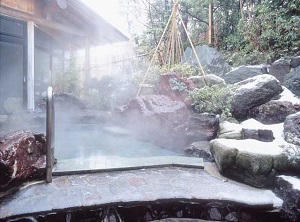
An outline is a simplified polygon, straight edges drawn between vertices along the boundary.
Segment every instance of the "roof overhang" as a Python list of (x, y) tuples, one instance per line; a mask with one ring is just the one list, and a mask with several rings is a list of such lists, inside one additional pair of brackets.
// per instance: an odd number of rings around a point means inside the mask
[(91, 46), (106, 45), (130, 40), (129, 38), (86, 5), (79, 0), (38, 0), (37, 3), (41, 11), (40, 15), (35, 15), (22, 12), (6, 7), (1, 7), (1, 14), (3, 14), (14, 17), (35, 22), (36, 26), (63, 44), (70, 44), (76, 48), (85, 48), (87, 44)]

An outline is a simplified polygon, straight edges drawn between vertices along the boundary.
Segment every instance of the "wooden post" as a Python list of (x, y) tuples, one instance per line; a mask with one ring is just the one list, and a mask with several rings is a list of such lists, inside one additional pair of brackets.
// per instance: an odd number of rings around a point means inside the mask
[(27, 39), (28, 37), (27, 46), (27, 52), (28, 50), (27, 57), (28, 57), (27, 62), (27, 108), (29, 110), (34, 111), (34, 65), (34, 48), (35, 50), (34, 43), (34, 22), (30, 21), (28, 21), (27, 24), (27, 34), (28, 32)]
[(208, 41), (209, 45), (213, 45), (214, 43), (214, 39), (213, 24), (213, 5), (211, 2), (209, 5), (209, 32)]

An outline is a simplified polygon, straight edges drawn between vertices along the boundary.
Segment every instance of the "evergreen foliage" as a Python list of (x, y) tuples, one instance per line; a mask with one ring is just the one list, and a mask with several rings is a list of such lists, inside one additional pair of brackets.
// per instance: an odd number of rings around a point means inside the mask
[(67, 66), (63, 72), (57, 73), (54, 77), (54, 89), (56, 93), (67, 93), (78, 94), (80, 86), (80, 82), (79, 78), (80, 72), (80, 68), (76, 58), (72, 53), (69, 58)]
[[(208, 17), (208, 4), (213, 3), (215, 42), (215, 46), (222, 50), (227, 56), (233, 65), (265, 63), (269, 63), (281, 57), (299, 55), (300, 39), (300, 0), (241, 0), (179, 0), (180, 10), (184, 23), (187, 28), (194, 45), (203, 44), (207, 43)], [(146, 31), (136, 39), (140, 50), (144, 52), (149, 52), (154, 49), (158, 42), (172, 10), (172, 0), (141, 0), (145, 5), (144, 11), (147, 17)], [(187, 37), (181, 26), (180, 34), (185, 46), (188, 46)]]
[(201, 113), (207, 112), (209, 113), (220, 114), (227, 117), (231, 117), (231, 101), (233, 97), (235, 91), (237, 87), (233, 85), (219, 86), (221, 85), (214, 85), (210, 87), (206, 86), (202, 88), (197, 88), (192, 91), (189, 93), (189, 97), (193, 100), (193, 105), (195, 108), (195, 110)]

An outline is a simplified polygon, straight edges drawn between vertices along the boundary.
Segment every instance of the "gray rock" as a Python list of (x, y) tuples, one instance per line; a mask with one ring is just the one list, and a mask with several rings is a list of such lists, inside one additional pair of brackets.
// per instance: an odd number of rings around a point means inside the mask
[(221, 172), (226, 172), (226, 169), (231, 167), (235, 164), (235, 160), (236, 156), (238, 153), (238, 149), (226, 146), (218, 140), (212, 140), (211, 142), (210, 140), (211, 152), (220, 171)]
[(265, 75), (260, 75), (250, 78), (238, 83), (239, 87), (236, 91), (233, 97), (232, 102), (232, 113), (233, 117), (240, 120), (246, 118), (250, 109), (263, 104), (271, 100), (275, 96), (280, 94), (283, 90), (279, 81), (274, 77), (270, 75), (264, 74)]
[(284, 122), (285, 118), (289, 115), (294, 113), (297, 112), (297, 109), (291, 102), (287, 101), (272, 100), (264, 104), (253, 108), (249, 110), (249, 116), (265, 124), (274, 124)]
[(240, 124), (228, 122), (229, 121), (224, 121), (220, 123), (220, 129), (218, 138), (235, 139), (241, 139), (242, 137), (241, 133), (242, 127)]
[(299, 66), (300, 64), (300, 56), (298, 56), (293, 58), (292, 58), (290, 62), (290, 66), (291, 68), (295, 68)]
[(295, 95), (300, 96), (300, 66), (295, 67), (297, 68), (292, 69), (292, 71), (290, 73), (286, 75), (284, 82), (284, 86), (286, 86), (289, 90), (295, 94)]
[(276, 138), (274, 138), (272, 130), (260, 129), (247, 129), (243, 128), (241, 132), (242, 136), (242, 139), (254, 139), (259, 141), (270, 142), (274, 140)]
[[(274, 157), (273, 158), (273, 168), (280, 173), (283, 173), (300, 172), (300, 159), (298, 158), (294, 158), (290, 156), (286, 153), (278, 155)], [(289, 147), (285, 147), (285, 149), (289, 149)]]
[(225, 220), (228, 221), (232, 221), (236, 222), (239, 221), (238, 216), (236, 212), (230, 212), (229, 214), (225, 216)]
[[(210, 142), (211, 148), (211, 152), (215, 160), (217, 166), (222, 174), (230, 178), (247, 184), (252, 186), (259, 187), (268, 187), (273, 185), (277, 171), (282, 172), (287, 171), (291, 169), (295, 169), (295, 166), (292, 165), (290, 160), (286, 159), (288, 161), (284, 164), (282, 161), (283, 154), (280, 154), (280, 152), (275, 152), (271, 154), (263, 150), (268, 149), (272, 149), (272, 144), (267, 148), (268, 143), (264, 142), (260, 142), (250, 143), (247, 145), (248, 141), (244, 140), (242, 144), (239, 141), (226, 139), (215, 139)], [(276, 168), (274, 165), (276, 162)], [(249, 146), (249, 148), (245, 147)]]
[(209, 208), (209, 212), (210, 218), (211, 220), (215, 220), (220, 221), (222, 219), (222, 215), (221, 214), (217, 208), (211, 208), (210, 210)]
[(83, 101), (75, 96), (75, 95), (67, 93), (57, 93), (59, 94), (54, 94), (55, 109), (58, 111), (64, 112), (75, 111), (85, 109), (86, 106), (85, 105)]
[(200, 113), (202, 114), (195, 114), (189, 119), (188, 126), (186, 130), (187, 145), (197, 141), (209, 141), (212, 139), (216, 138), (218, 130), (219, 130), (219, 120), (216, 115), (212, 114), (204, 113)]
[(285, 75), (287, 75), (290, 71), (291, 70), (290, 61), (288, 60), (283, 59), (279, 59), (271, 64), (270, 69), (270, 75), (274, 76), (277, 79), (282, 83), (284, 83)]
[(266, 175), (270, 173), (272, 169), (272, 162), (273, 160), (271, 155), (265, 155), (257, 154), (253, 153), (243, 152), (240, 151), (237, 155), (236, 157), (236, 161), (235, 163), (237, 167), (250, 174), (251, 175), (258, 175), (263, 174), (261, 175)]
[(300, 201), (299, 203), (300, 196), (300, 192), (299, 187), (298, 187), (293, 184), (297, 183), (300, 184), (300, 179), (296, 177), (281, 175), (277, 177), (275, 186), (274, 191), (278, 197), (279, 196), (283, 201), (283, 204), (281, 209), (281, 213), (287, 218), (287, 221), (300, 221), (300, 211), (299, 213), (300, 205)]
[(222, 85), (222, 86), (226, 85), (225, 81), (221, 78), (213, 74), (208, 74), (204, 76), (193, 76), (188, 78), (188, 80), (190, 80), (194, 83), (197, 88), (201, 88), (205, 86), (205, 85), (209, 86), (216, 85)]
[(297, 112), (297, 113), (287, 116), (285, 121), (284, 122), (284, 136), (286, 141), (288, 142), (299, 146), (300, 144), (300, 112)]
[(245, 66), (243, 65), (232, 70), (224, 75), (223, 78), (227, 84), (231, 84), (239, 82), (252, 77), (263, 74), (267, 74), (267, 66), (263, 65), (247, 66)]
[(190, 117), (190, 113), (185, 104), (180, 101), (174, 101), (167, 96), (157, 95), (150, 95), (146, 96), (137, 97), (129, 102), (127, 105), (120, 107), (113, 112), (113, 120), (131, 130), (141, 139), (148, 141), (165, 148), (174, 150), (181, 151), (186, 147), (186, 143), (185, 130)]
[[(231, 70), (231, 68), (227, 63), (224, 58), (223, 55), (214, 48), (210, 47), (206, 45), (195, 46), (196, 53), (204, 70), (205, 74), (215, 74), (219, 76), (223, 76), (224, 75)], [(187, 62), (192, 65), (197, 66), (198, 66), (198, 63), (194, 54), (191, 48), (189, 47), (185, 50), (185, 54), (182, 58), (183, 62)]]
[(209, 142), (207, 141), (197, 141), (199, 142), (195, 142), (188, 146), (185, 150), (185, 154), (189, 156), (198, 157), (203, 158), (203, 160), (209, 162), (213, 162), (214, 160), (211, 154)]
[[(138, 88), (136, 84), (128, 83), (124, 84), (122, 84), (118, 86), (112, 94), (111, 97), (111, 106), (112, 108), (116, 108), (116, 107), (127, 103), (135, 97), (138, 90)], [(141, 90), (141, 95), (148, 94), (153, 94), (153, 86), (151, 85), (144, 85)]]

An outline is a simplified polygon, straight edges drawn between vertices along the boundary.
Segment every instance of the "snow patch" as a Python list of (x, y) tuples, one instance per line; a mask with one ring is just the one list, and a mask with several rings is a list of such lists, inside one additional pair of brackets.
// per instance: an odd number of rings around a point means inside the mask
[(279, 95), (281, 96), (279, 100), (278, 98), (278, 101), (288, 101), (292, 103), (294, 104), (292, 105), (300, 104), (300, 99), (297, 98), (290, 90), (283, 86), (281, 87), (285, 90)]
[[(261, 74), (263, 75), (258, 75), (254, 77), (247, 79), (247, 81), (250, 81), (245, 84), (239, 87), (239, 89), (249, 89), (253, 90), (260, 84), (258, 83), (265, 82), (269, 82), (275, 80), (277, 80), (279, 82), (276, 78), (268, 74)], [(252, 80), (254, 81), (251, 81)]]
[(284, 123), (273, 124), (269, 125), (262, 124), (262, 123), (254, 119), (249, 119), (245, 121), (241, 123), (241, 124), (243, 128), (252, 129), (263, 129), (272, 130), (275, 138), (273, 142), (271, 143), (275, 143), (278, 145), (285, 145), (289, 144), (284, 140), (283, 128), (284, 129), (283, 125)]
[(282, 175), (278, 176), (285, 180), (291, 184), (292, 184), (294, 190), (295, 189), (296, 189), (300, 191), (300, 179), (295, 177), (289, 176)]
[(251, 153), (266, 155), (278, 155), (282, 154), (283, 151), (281, 147), (280, 148), (276, 142), (262, 142), (257, 140), (251, 139), (242, 140), (228, 139), (217, 139), (217, 141), (225, 145), (225, 146), (238, 149), (239, 151), (243, 151)]

